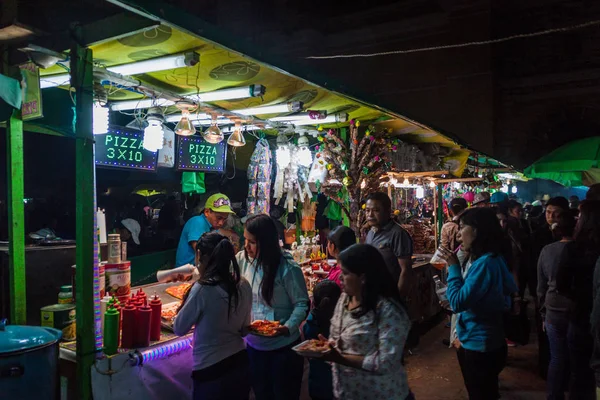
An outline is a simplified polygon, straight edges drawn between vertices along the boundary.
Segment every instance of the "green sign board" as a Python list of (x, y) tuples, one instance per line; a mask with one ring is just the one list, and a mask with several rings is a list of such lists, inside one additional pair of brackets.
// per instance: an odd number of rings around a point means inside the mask
[(198, 136), (187, 136), (189, 137), (178, 136), (177, 163), (178, 170), (215, 172), (224, 172), (225, 167), (227, 146), (225, 141), (215, 144), (208, 143), (202, 138)]
[(143, 133), (138, 131), (116, 130), (109, 130), (108, 134), (99, 135), (95, 135), (95, 155), (96, 165), (100, 167), (135, 169), (150, 171), (155, 171), (157, 164), (157, 156), (158, 152), (154, 153), (143, 148)]

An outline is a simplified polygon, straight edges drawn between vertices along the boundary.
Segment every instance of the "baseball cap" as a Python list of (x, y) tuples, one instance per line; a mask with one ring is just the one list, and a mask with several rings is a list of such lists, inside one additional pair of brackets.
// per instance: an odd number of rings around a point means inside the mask
[(210, 196), (207, 200), (205, 204), (205, 209), (209, 209), (214, 212), (223, 213), (235, 213), (231, 208), (231, 203), (229, 198), (225, 195), (221, 193), (217, 193)]
[(140, 224), (136, 220), (129, 218), (121, 221), (121, 224), (130, 232), (134, 242), (138, 245), (140, 245), (139, 235), (141, 231), (141, 229)]
[(508, 195), (505, 193), (499, 191), (492, 194), (490, 201), (490, 203), (494, 204), (506, 202), (508, 199)]
[(476, 205), (482, 203), (491, 201), (490, 200), (490, 196), (489, 192), (481, 192), (476, 194), (474, 199), (472, 205)]

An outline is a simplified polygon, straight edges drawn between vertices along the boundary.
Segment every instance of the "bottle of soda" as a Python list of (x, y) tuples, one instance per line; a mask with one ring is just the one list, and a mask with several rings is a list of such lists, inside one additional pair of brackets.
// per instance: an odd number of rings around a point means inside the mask
[(444, 302), (448, 301), (447, 300), (446, 291), (447, 291), (447, 287), (440, 279), (438, 275), (433, 275), (433, 279), (435, 283), (435, 288), (439, 301)]

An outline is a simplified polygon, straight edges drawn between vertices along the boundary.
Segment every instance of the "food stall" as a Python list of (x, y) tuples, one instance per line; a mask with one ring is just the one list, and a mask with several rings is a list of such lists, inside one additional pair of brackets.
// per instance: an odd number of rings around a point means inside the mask
[[(383, 153), (400, 145), (385, 139), (383, 130), (369, 128), (368, 121), (391, 120), (390, 134), (434, 138), (461, 155), (464, 148), (439, 133), (393, 112), (336, 92), (328, 79), (312, 83), (305, 72), (258, 51), (244, 41), (223, 36), (222, 31), (164, 2), (109, 0), (124, 12), (109, 25), (125, 31), (106, 31), (107, 22), (73, 26), (66, 37), (43, 38), (50, 48), (27, 46), (31, 59), (51, 53), (54, 61), (41, 69), (29, 62), (25, 67), (37, 73), (26, 87), (37, 87), (37, 101), (41, 103), (40, 88), (65, 88), (72, 102), (64, 104), (65, 111), (74, 108), (74, 119), (52, 130), (52, 123), (31, 123), (32, 99), (6, 99), (6, 93), (19, 93), (19, 81), (7, 77), (12, 91), (0, 91), (0, 97), (13, 109), (7, 123), (9, 174), (9, 210), (8, 281), (10, 324), (26, 324), (29, 305), (26, 301), (28, 288), (23, 226), (23, 130), (35, 130), (69, 136), (76, 142), (76, 208), (77, 228), (75, 258), (77, 269), (73, 290), (74, 304), (47, 312), (62, 311), (70, 325), (67, 340), (75, 330), (77, 340), (60, 344), (60, 371), (64, 398), (86, 399), (165, 398), (191, 398), (191, 334), (177, 339), (167, 328), (161, 330), (159, 339), (138, 346), (119, 348), (119, 336), (105, 335), (108, 326), (111, 332), (122, 318), (113, 306), (104, 310), (102, 292), (125, 286), (107, 281), (106, 268), (126, 262), (111, 260), (102, 266), (99, 253), (95, 168), (132, 168), (152, 174), (159, 168), (174, 168), (182, 172), (215, 173), (229, 179), (226, 160), (248, 166), (248, 208), (258, 212), (269, 212), (271, 197), (289, 211), (297, 208), (316, 193), (323, 193), (341, 205), (355, 230), (360, 233), (361, 195), (380, 188), (379, 178), (389, 167)], [(140, 287), (150, 297), (156, 292), (166, 310), (175, 300), (166, 290), (175, 286), (153, 283)], [(424, 315), (432, 313), (432, 280), (424, 274), (417, 301), (423, 303)], [(118, 126), (110, 121), (123, 114), (133, 118), (129, 127)], [(128, 298), (139, 289), (129, 286), (128, 291), (115, 293), (127, 307)], [(415, 270), (425, 269), (428, 257), (417, 255), (414, 261)], [(314, 143), (307, 142), (309, 134), (319, 147), (313, 160)], [(309, 217), (297, 225), (299, 232), (303, 223), (313, 226)], [(323, 169), (329, 172), (329, 179), (318, 178)], [(272, 162), (271, 145), (278, 157)], [(276, 176), (271, 187), (271, 172)], [(102, 267), (106, 277), (102, 285)], [(147, 311), (147, 304), (137, 306)]]

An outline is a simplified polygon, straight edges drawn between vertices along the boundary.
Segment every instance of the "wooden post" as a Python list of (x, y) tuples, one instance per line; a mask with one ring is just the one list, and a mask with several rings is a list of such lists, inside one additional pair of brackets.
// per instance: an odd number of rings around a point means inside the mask
[(24, 210), (24, 174), (23, 151), (23, 123), (20, 110), (14, 110), (8, 122), (7, 129), (7, 146), (8, 196), (9, 253), (10, 310), (11, 324), (26, 325), (26, 288)]
[(94, 292), (94, 263), (95, 211), (94, 206), (95, 172), (93, 126), (93, 65), (92, 50), (78, 45), (78, 39), (80, 35), (76, 27), (75, 38), (70, 52), (71, 58), (71, 86), (75, 88), (76, 122), (75, 126), (76, 146), (76, 256), (77, 271), (76, 276), (76, 317), (77, 331), (76, 335), (77, 389), (77, 398), (81, 400), (92, 399), (91, 384), (91, 371), (95, 358), (96, 347), (95, 341)]

